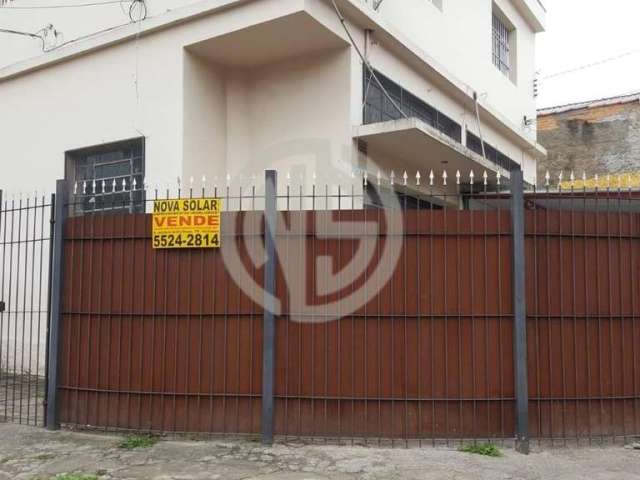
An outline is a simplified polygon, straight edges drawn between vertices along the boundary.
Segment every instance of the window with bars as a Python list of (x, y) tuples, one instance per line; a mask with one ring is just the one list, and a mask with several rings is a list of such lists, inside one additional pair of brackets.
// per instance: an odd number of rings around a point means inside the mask
[[(496, 165), (510, 172), (511, 171), (520, 169), (520, 165), (506, 155), (501, 152), (491, 145), (484, 141), (484, 151), (487, 159)], [(467, 130), (467, 147), (474, 152), (482, 156), (483, 154), (482, 142), (480, 138)]]
[(511, 47), (511, 41), (512, 29), (508, 27), (506, 23), (502, 20), (498, 13), (494, 11), (492, 21), (492, 56), (494, 65), (504, 74), (509, 78), (511, 75), (512, 68)]
[[(375, 75), (380, 84), (375, 80), (369, 71), (365, 68), (364, 79), (364, 124), (368, 124), (404, 118), (403, 112), (407, 117), (417, 118), (432, 126), (449, 137), (460, 143), (462, 134), (461, 125), (456, 122), (438, 110), (409, 92), (376, 70)], [(384, 94), (385, 90), (393, 102)], [(384, 92), (380, 85), (384, 88)]]
[(70, 182), (74, 191), (73, 215), (84, 215), (98, 213), (137, 213), (144, 212), (144, 191), (143, 187), (145, 162), (144, 151), (144, 139), (141, 138), (67, 152), (66, 157), (66, 166), (67, 178)]

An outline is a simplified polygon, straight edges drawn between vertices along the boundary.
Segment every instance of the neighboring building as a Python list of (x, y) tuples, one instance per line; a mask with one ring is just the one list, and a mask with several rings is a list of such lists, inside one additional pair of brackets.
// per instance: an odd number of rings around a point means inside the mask
[(607, 174), (633, 174), (640, 171), (640, 93), (544, 109), (538, 112), (538, 131), (539, 141), (548, 150), (548, 158), (538, 162), (538, 184), (542, 182), (548, 169), (555, 179), (562, 170), (566, 179), (573, 170), (575, 177), (581, 179), (584, 171), (589, 179), (598, 174), (603, 182)]
[[(4, 28), (38, 33), (41, 39), (0, 32), (0, 119), (2, 171), (0, 185), (22, 188), (53, 184), (53, 180), (64, 176), (71, 180), (119, 179), (174, 182), (177, 177), (218, 179), (248, 177), (268, 167), (293, 170), (293, 178), (309, 178), (316, 171), (319, 181), (351, 181), (351, 170), (410, 172), (448, 169), (451, 178), (459, 168), (465, 178), (474, 169), (479, 182), (482, 170), (488, 170), (491, 178), (521, 166), (529, 183), (535, 180), (536, 162), (547, 153), (536, 141), (534, 82), (535, 34), (544, 30), (545, 10), (537, 0), (336, 0), (356, 50), (330, 0), (149, 0), (86, 8), (20, 10), (13, 7), (34, 5), (32, 0), (13, 0), (0, 7), (0, 24)], [(358, 53), (364, 54), (376, 73), (377, 81), (365, 67)], [(42, 0), (40, 6), (76, 2), (67, 0)], [(134, 6), (131, 22), (127, 6)]]

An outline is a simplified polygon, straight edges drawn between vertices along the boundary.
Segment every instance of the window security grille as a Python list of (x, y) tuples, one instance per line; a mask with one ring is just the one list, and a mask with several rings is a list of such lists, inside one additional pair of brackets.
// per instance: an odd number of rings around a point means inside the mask
[(144, 143), (142, 139), (137, 139), (107, 145), (74, 151), (67, 154), (67, 164), (76, 197), (74, 215), (83, 215), (109, 212), (116, 213), (138, 213), (144, 211), (143, 185), (144, 179)]
[[(405, 90), (397, 84), (376, 70), (375, 75), (389, 95), (406, 116), (417, 118), (432, 126), (451, 138), (460, 143), (462, 130), (460, 125), (436, 109)], [(404, 116), (389, 100), (371, 74), (365, 68), (364, 81), (364, 124), (368, 124), (400, 119)]]
[[(496, 165), (503, 168), (507, 171), (512, 171), (521, 168), (518, 164), (509, 157), (498, 150), (486, 142), (484, 142), (485, 151), (487, 159)], [(467, 130), (467, 147), (474, 152), (482, 156), (483, 154), (481, 139)]]
[(505, 75), (509, 76), (511, 71), (510, 44), (510, 30), (500, 18), (494, 13), (493, 16), (493, 39), (492, 56), (494, 65)]

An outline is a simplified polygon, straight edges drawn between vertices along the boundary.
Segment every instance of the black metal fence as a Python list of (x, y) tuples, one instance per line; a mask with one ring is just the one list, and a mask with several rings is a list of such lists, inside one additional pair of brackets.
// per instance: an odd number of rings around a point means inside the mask
[(44, 422), (44, 406), (46, 398), (48, 313), (49, 309), (49, 280), (53, 197), (39, 195), (4, 198), (0, 189), (0, 420), (41, 426)]

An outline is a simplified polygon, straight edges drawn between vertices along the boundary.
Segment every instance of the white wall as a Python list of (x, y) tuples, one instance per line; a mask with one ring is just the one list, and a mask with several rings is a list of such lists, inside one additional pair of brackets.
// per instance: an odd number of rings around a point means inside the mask
[[(301, 141), (306, 142), (306, 150), (322, 160), (306, 161), (309, 170), (326, 171), (334, 184), (340, 168), (338, 160), (357, 164), (357, 154), (352, 137), (352, 126), (362, 122), (362, 66), (354, 50), (347, 48), (245, 70), (232, 69), (195, 58), (185, 47), (248, 25), (262, 23), (298, 10), (304, 6), (337, 35), (344, 37), (344, 32), (328, 3), (317, 0), (261, 0), (232, 8), (131, 41), (113, 46), (8, 80), (0, 82), (0, 121), (2, 164), (0, 185), (31, 189), (45, 185), (50, 191), (54, 179), (64, 176), (64, 151), (140, 136), (146, 137), (146, 176), (150, 181), (172, 183), (179, 177), (222, 176), (233, 169), (236, 173), (248, 157), (252, 171), (241, 171), (247, 177), (273, 165), (273, 148), (285, 144), (300, 157)], [(381, 44), (371, 49), (372, 63), (384, 73), (463, 125), (467, 123), (475, 131), (473, 113), (437, 89), (420, 73), (400, 61)], [(527, 155), (497, 131), (484, 127), (485, 139), (517, 161), (532, 162)], [(350, 23), (350, 29), (361, 46), (364, 36), (362, 30)], [(502, 75), (492, 66), (489, 55), (488, 69), (497, 76)], [(30, 132), (31, 138), (25, 138), (24, 132)]]
[[(404, 0), (400, 1), (386, 0), (379, 9), (380, 15), (414, 42), (443, 66), (448, 71), (481, 95), (483, 99), (517, 126), (522, 127), (524, 115), (535, 119), (536, 113), (533, 86), (535, 63), (535, 33), (510, 0), (495, 0), (495, 2), (515, 26), (517, 38), (517, 83), (513, 82), (499, 71), (492, 63), (492, 0), (443, 0), (442, 11), (429, 0)], [(522, 128), (520, 132), (535, 138), (533, 130)]]
[(212, 64), (186, 51), (185, 56), (184, 154), (183, 177), (199, 179), (204, 175), (219, 186), (224, 186), (227, 173), (233, 177), (233, 185), (248, 185), (253, 175), (260, 179), (265, 168), (276, 168), (283, 174), (290, 172), (298, 186), (302, 174), (303, 183), (309, 184), (315, 171), (319, 179), (336, 185), (342, 175), (342, 181), (349, 180), (353, 150), (350, 108), (351, 57), (348, 47), (290, 59), (260, 67), (241, 69)]
[(0, 83), (0, 129), (2, 133), (2, 169), (0, 184), (18, 189), (54, 188), (54, 180), (64, 176), (64, 153), (69, 150), (141, 136), (147, 137), (146, 155), (154, 161), (147, 164), (147, 175), (153, 178), (174, 179), (180, 174), (181, 105), (181, 58), (173, 35), (151, 35), (141, 39), (138, 48), (130, 48), (130, 44), (123, 44)]
[[(52, 5), (70, 5), (96, 2), (80, 2), (76, 0), (15, 0), (0, 9), (0, 27), (9, 29), (34, 33), (52, 23), (56, 30), (62, 33), (62, 37), (58, 39), (58, 43), (71, 41), (96, 32), (121, 25), (130, 23), (128, 9), (130, 4), (127, 0), (123, 5), (110, 3), (105, 5), (75, 8), (59, 8), (51, 9), (43, 8)], [(41, 42), (36, 39), (10, 34), (0, 33), (0, 68), (22, 60), (42, 55)], [(146, 0), (149, 17), (157, 16), (167, 11), (199, 1), (200, 0)], [(21, 9), (16, 7), (35, 6), (41, 7), (37, 9)], [(55, 46), (52, 39), (47, 48)]]
[(184, 49), (183, 98), (183, 110), (182, 165), (180, 169), (182, 177), (187, 179), (192, 176), (199, 181), (204, 176), (212, 181), (214, 176), (222, 174), (219, 167), (225, 165), (227, 152), (227, 119), (229, 110), (227, 106), (227, 80), (222, 69), (196, 56)]
[[(184, 58), (184, 46), (209, 37), (226, 33), (248, 23), (264, 21), (282, 16), (298, 5), (294, 0), (262, 0), (236, 10), (230, 10), (153, 34), (141, 36), (139, 40), (119, 44), (0, 82), (0, 165), (0, 186), (18, 191), (35, 189), (51, 191), (55, 186), (55, 179), (64, 177), (64, 153), (70, 150), (142, 136), (146, 138), (146, 177), (152, 181), (173, 184), (184, 172), (182, 162), (186, 147), (189, 155), (196, 153), (191, 161), (204, 164), (204, 150), (190, 149), (186, 141), (206, 135), (189, 127), (183, 140), (183, 110), (196, 103), (203, 108), (207, 106), (195, 96), (183, 99), (183, 80), (193, 78), (183, 72), (196, 67)], [(214, 104), (198, 114), (207, 116), (218, 107)]]

